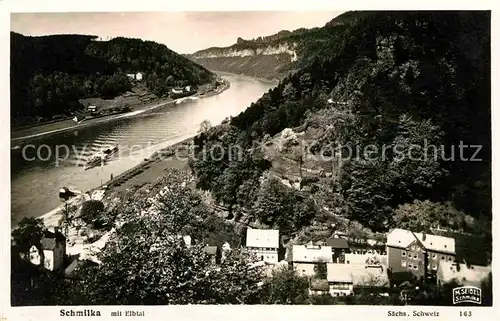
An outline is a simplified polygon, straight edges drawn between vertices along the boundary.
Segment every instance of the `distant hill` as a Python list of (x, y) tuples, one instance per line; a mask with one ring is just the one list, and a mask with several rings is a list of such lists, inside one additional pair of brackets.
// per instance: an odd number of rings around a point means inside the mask
[(351, 13), (345, 13), (333, 19), (322, 28), (314, 28), (310, 29), (302, 28), (293, 31), (283, 30), (273, 35), (263, 36), (248, 40), (238, 38), (235, 44), (227, 47), (213, 47), (201, 50), (186, 56), (210, 70), (222, 71), (270, 79), (282, 79), (292, 71), (304, 66), (315, 55), (323, 53), (314, 51), (320, 48), (328, 48), (325, 43), (331, 44), (345, 28), (349, 23), (353, 23), (359, 16)]
[(144, 80), (149, 90), (159, 96), (166, 95), (169, 87), (187, 85), (196, 86), (210, 81), (213, 76), (211, 72), (169, 49), (164, 45), (149, 41), (143, 41), (139, 39), (115, 38), (108, 41), (97, 41), (97, 36), (77, 35), (57, 35), (37, 37), (29, 37), (11, 32), (11, 120), (14, 125), (39, 119), (50, 119), (55, 115), (67, 115), (82, 108), (78, 100), (82, 98), (95, 97), (111, 98), (130, 90), (132, 85), (126, 74), (140, 72), (144, 74)]

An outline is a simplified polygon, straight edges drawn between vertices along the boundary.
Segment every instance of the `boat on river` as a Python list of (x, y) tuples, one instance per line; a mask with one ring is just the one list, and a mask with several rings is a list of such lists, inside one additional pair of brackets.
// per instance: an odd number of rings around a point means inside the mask
[(98, 152), (91, 156), (87, 161), (84, 167), (85, 170), (101, 165), (113, 155), (117, 153), (118, 151), (118, 145), (113, 146), (115, 147), (109, 147)]

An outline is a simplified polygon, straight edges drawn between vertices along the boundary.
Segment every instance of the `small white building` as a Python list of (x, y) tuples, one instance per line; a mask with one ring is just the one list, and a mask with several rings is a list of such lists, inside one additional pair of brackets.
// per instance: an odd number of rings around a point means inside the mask
[(267, 263), (274, 264), (278, 263), (279, 235), (279, 230), (274, 230), (252, 229), (248, 228), (246, 236), (246, 246), (249, 252), (253, 253), (261, 260)]
[(191, 85), (190, 87), (189, 85), (185, 87), (185, 91), (188, 92), (192, 91), (191, 90)]
[(43, 252), (44, 261), (45, 262), (41, 262), (42, 256), (39, 249), (34, 245), (30, 248), (29, 255), (29, 259), (32, 264), (36, 265), (40, 265), (43, 263), (43, 265), (46, 269), (51, 271), (59, 269), (63, 267), (66, 255), (66, 237), (55, 228), (55, 232), (45, 231), (45, 236), (41, 240), (41, 249)]
[(176, 88), (172, 88), (171, 91), (172, 94), (179, 94), (183, 93), (183, 90), (181, 89)]
[(143, 74), (140, 72), (136, 72), (138, 73), (131, 73), (127, 74), (127, 76), (130, 80), (134, 80), (141, 81), (143, 78)]

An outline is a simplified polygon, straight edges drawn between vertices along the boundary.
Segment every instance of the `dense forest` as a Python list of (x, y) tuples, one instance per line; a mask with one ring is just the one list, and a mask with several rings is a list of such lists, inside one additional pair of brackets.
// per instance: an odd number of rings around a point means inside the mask
[[(305, 210), (290, 209), (276, 201), (290, 199), (289, 193), (275, 193), (276, 187), (268, 186), (259, 192), (259, 176), (270, 167), (256, 146), (287, 128), (316, 126), (321, 133), (309, 152), (314, 153), (334, 142), (354, 148), (397, 146), (399, 151), (390, 150), (382, 157), (371, 160), (353, 158), (345, 160), (338, 168), (339, 179), (331, 183), (331, 191), (327, 198), (333, 200), (338, 213), (375, 231), (385, 231), (402, 223), (406, 218), (404, 214), (442, 207), (447, 210), (421, 214), (430, 220), (422, 228), (457, 224), (464, 230), (467, 216), (486, 221), (491, 220), (490, 47), (490, 17), (488, 12), (350, 12), (335, 19), (322, 28), (299, 34), (302, 68), (290, 75), (242, 113), (223, 125), (197, 136), (198, 152), (215, 144), (222, 144), (226, 149), (226, 159), (216, 160), (205, 159), (192, 162), (191, 167), (199, 178), (199, 187), (212, 191), (219, 201), (229, 205), (249, 209), (258, 219), (285, 230), (296, 229), (306, 225), (311, 217), (302, 215), (310, 205), (307, 197), (292, 197), (298, 200), (294, 206)], [(228, 159), (228, 151), (231, 145), (246, 146), (245, 156), (240, 160)], [(412, 148), (425, 144), (438, 147), (437, 157), (425, 157), (428, 150)], [(420, 160), (398, 159), (398, 153), (407, 155), (409, 151)], [(276, 204), (274, 209), (261, 210), (254, 204)], [(475, 156), (477, 148), (458, 149), (461, 145), (482, 146)], [(429, 201), (436, 206), (425, 206), (415, 201)], [(458, 222), (448, 222), (452, 216)], [(331, 105), (328, 100), (341, 103)]]
[(149, 41), (143, 41), (139, 39), (117, 38), (107, 41), (96, 41), (96, 36), (76, 35), (59, 35), (36, 37), (28, 37), (15, 33), (11, 33), (11, 120), (13, 124), (40, 119), (50, 119), (56, 115), (67, 115), (82, 108), (78, 99), (92, 97), (112, 98), (131, 89), (133, 85), (126, 74), (140, 72), (144, 74), (144, 80), (149, 90), (158, 96), (164, 96), (171, 87), (188, 85), (195, 86), (210, 81), (212, 74), (207, 70), (170, 50), (164, 45)]

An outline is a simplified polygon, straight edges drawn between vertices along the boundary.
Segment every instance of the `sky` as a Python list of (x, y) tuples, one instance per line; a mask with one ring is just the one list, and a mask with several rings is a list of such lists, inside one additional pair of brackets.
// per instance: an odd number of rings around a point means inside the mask
[(171, 49), (179, 53), (188, 53), (214, 46), (219, 47), (229, 46), (235, 43), (237, 38), (250, 39), (270, 35), (282, 30), (294, 30), (302, 27), (309, 28), (322, 26), (341, 13), (337, 11), (265, 12), (246, 12), (123, 12), (77, 13), (73, 12), (51, 13), (11, 13), (11, 30), (26, 35), (33, 36), (55, 34), (83, 34), (110, 37), (122, 36), (154, 41), (165, 44)]

